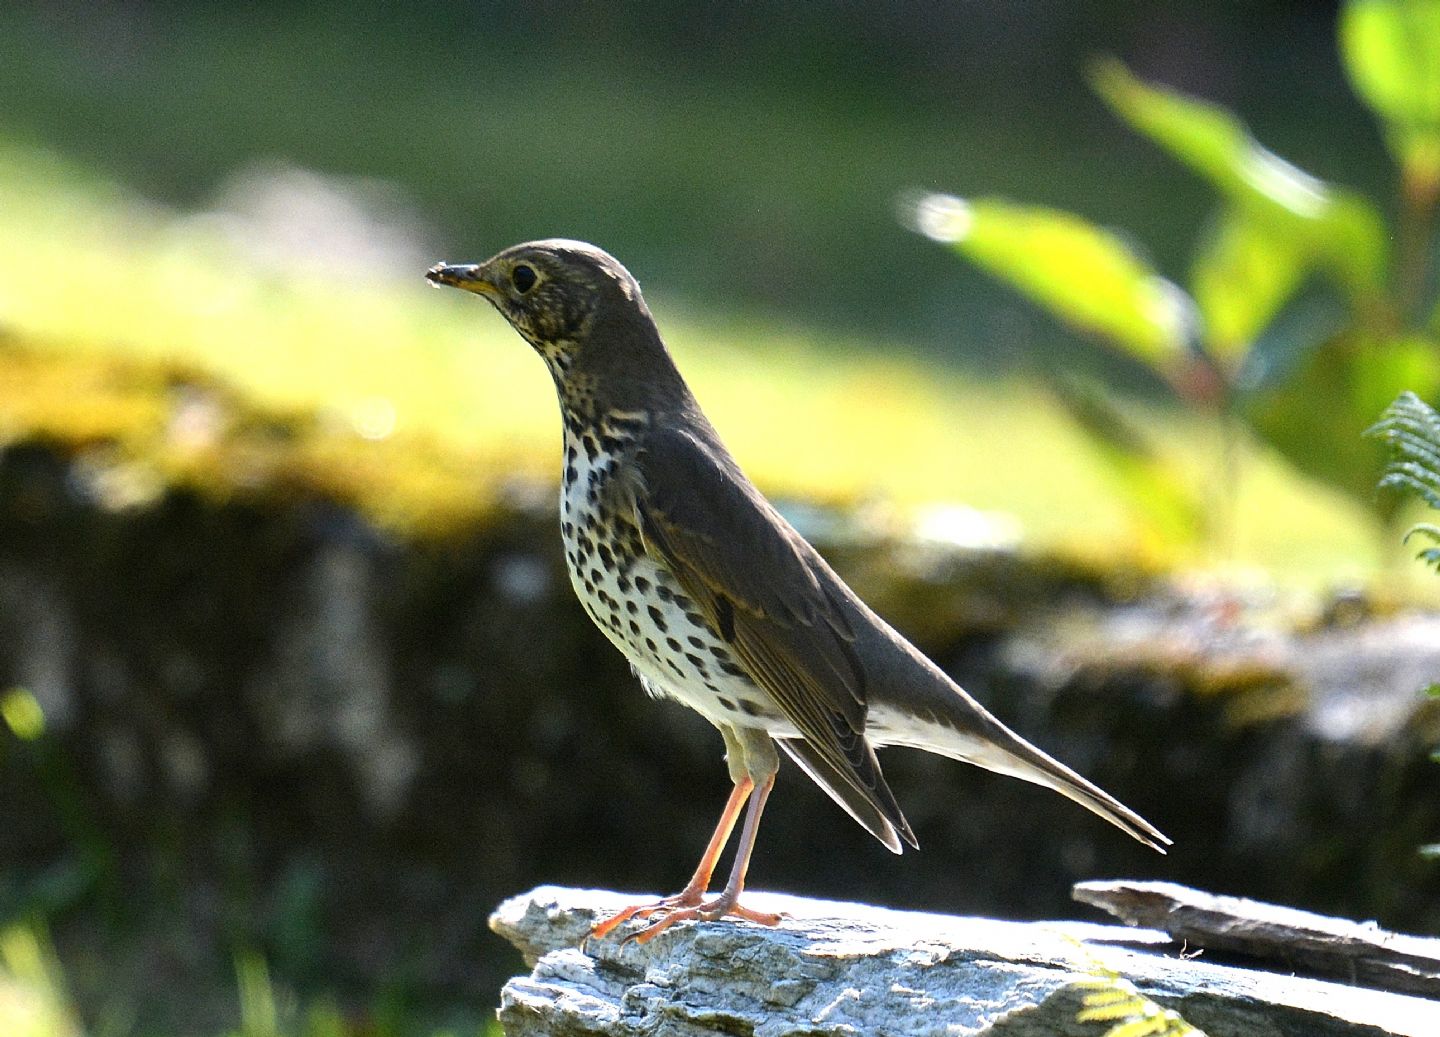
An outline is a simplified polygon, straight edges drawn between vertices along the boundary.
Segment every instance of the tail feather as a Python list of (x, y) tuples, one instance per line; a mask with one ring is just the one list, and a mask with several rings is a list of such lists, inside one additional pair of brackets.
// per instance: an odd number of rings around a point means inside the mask
[[(860, 824), (895, 854), (902, 853), (902, 839), (912, 847), (918, 848), (918, 842), (889, 789), (881, 778), (880, 795), (867, 794), (855, 787), (854, 779), (831, 764), (804, 739), (778, 738), (777, 743), (825, 792)], [(876, 800), (887, 808), (882, 811)]]
[(1139, 814), (1089, 780), (1015, 734), (952, 684), (956, 695), (956, 719), (965, 722), (965, 727), (935, 719), (917, 723), (913, 715), (902, 719), (882, 708), (872, 712), (867, 732), (880, 744), (909, 746), (952, 758), (1049, 788), (1069, 798), (1156, 851), (1164, 854), (1173, 841)]
[(1053, 789), (1101, 817), (1140, 842), (1163, 854), (1173, 840), (1110, 794), (1011, 731), (934, 664), (851, 593), (843, 599), (854, 612), (850, 625), (856, 632), (856, 655), (864, 661), (867, 674), (868, 709), (865, 733), (872, 744), (910, 746), (963, 761)]
[(1052, 789), (1084, 807), (1157, 852), (1164, 854), (1173, 841), (1143, 817), (1095, 784), (1012, 733), (1013, 742), (1003, 747), (997, 745), (990, 759), (979, 761), (980, 765)]

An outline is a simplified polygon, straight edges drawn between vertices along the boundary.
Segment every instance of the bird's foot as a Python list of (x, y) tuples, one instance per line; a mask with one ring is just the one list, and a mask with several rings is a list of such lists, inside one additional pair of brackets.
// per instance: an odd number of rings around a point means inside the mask
[(705, 890), (688, 887), (681, 892), (650, 903), (629, 906), (595, 924), (586, 937), (586, 942), (591, 939), (602, 939), (619, 926), (633, 918), (647, 919), (656, 914), (665, 913), (699, 907), (703, 901)]
[(635, 932), (628, 934), (622, 942), (648, 943), (671, 926), (682, 921), (713, 921), (728, 917), (738, 918), (766, 926), (775, 926), (783, 919), (781, 914), (754, 911), (739, 904), (738, 895), (726, 892), (710, 901), (701, 903), (665, 905), (663, 901), (644, 913), (634, 912), (629, 917), (638, 916), (647, 920), (647, 924)]

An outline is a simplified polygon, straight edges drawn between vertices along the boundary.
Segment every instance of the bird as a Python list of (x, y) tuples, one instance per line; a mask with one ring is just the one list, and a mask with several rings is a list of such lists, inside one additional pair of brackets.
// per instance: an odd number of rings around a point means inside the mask
[[(859, 824), (894, 853), (919, 844), (883, 774), (875, 750), (886, 745), (917, 748), (1051, 788), (1162, 854), (1172, 840), (1120, 801), (1009, 729), (863, 602), (743, 473), (678, 370), (634, 276), (610, 254), (586, 242), (557, 238), (519, 243), (480, 263), (434, 265), (425, 274), (432, 285), (458, 288), (486, 299), (545, 362), (556, 388), (564, 430), (559, 525), (570, 582), (590, 619), (625, 657), (650, 696), (679, 701), (716, 726), (722, 738), (732, 790), (694, 875), (679, 894), (630, 906), (596, 923), (589, 938), (602, 938), (632, 918), (642, 925), (625, 938), (647, 942), (677, 922), (733, 918), (774, 926), (781, 918), (740, 904), (761, 817), (784, 753)], [(730, 875), (719, 894), (707, 900), (713, 873), (743, 809), (744, 817)]]

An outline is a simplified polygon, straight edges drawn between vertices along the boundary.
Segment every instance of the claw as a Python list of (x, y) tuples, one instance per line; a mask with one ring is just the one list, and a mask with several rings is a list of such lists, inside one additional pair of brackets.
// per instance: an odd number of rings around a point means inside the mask
[(621, 945), (633, 941), (644, 945), (678, 922), (685, 921), (716, 921), (730, 916), (768, 927), (777, 926), (784, 916), (780, 914), (754, 911), (739, 904), (736, 896), (723, 894), (712, 901), (686, 907), (678, 907), (667, 910), (664, 915), (633, 933), (627, 935)]
[(594, 925), (585, 939), (602, 939), (619, 926), (633, 918), (647, 919), (656, 913), (687, 909), (700, 905), (703, 898), (703, 891), (687, 889), (678, 894), (663, 898), (652, 903), (629, 906)]

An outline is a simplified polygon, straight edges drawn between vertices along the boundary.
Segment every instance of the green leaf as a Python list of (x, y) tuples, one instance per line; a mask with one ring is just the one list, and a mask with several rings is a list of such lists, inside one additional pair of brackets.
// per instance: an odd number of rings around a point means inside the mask
[(1237, 209), (1323, 267), (1354, 297), (1371, 298), (1382, 289), (1389, 260), (1385, 224), (1375, 206), (1363, 196), (1334, 187), (1294, 166), (1261, 146), (1239, 119), (1222, 107), (1141, 81), (1116, 59), (1099, 61), (1092, 70), (1093, 88), (1122, 118), (1209, 181)]
[(1200, 244), (1192, 270), (1192, 291), (1203, 322), (1203, 339), (1210, 356), (1233, 371), (1251, 345), (1300, 285), (1306, 264), (1303, 250), (1287, 237), (1276, 233), (1241, 209), (1228, 208)]
[(953, 249), (987, 271), (1003, 279), (1071, 325), (1102, 336), (1158, 368), (1182, 353), (1189, 337), (1193, 305), (1185, 292), (1159, 275), (1115, 235), (1069, 213), (996, 199), (964, 200), (950, 195), (930, 194), (916, 202), (913, 218), (917, 230)]
[(0, 694), (0, 718), (15, 736), (26, 741), (33, 741), (41, 737), (45, 730), (45, 717), (42, 709), (34, 695), (25, 688), (15, 687)]
[(1383, 450), (1365, 435), (1376, 414), (1409, 387), (1430, 395), (1440, 391), (1440, 353), (1430, 341), (1417, 337), (1375, 338), (1354, 330), (1336, 335), (1314, 348), (1284, 383), (1245, 399), (1245, 412), (1252, 425), (1298, 469), (1343, 491), (1358, 500), (1375, 507), (1375, 474), (1383, 464)]
[(1402, 168), (1408, 183), (1440, 184), (1440, 0), (1351, 0), (1342, 11), (1339, 27), (1341, 53), (1355, 90), (1383, 121), (1387, 143)]
[(1100, 386), (1069, 377), (1054, 376), (1047, 384), (1071, 419), (1085, 432), (1088, 443), (1112, 476), (1144, 533), (1156, 548), (1198, 546), (1207, 531), (1207, 522), (1215, 503), (1203, 498), (1198, 487), (1177, 470), (1174, 460), (1156, 451), (1141, 430), (1117, 409)]
[[(1424, 690), (1423, 693), (1432, 698), (1440, 698), (1440, 682), (1429, 684)], [(1440, 749), (1435, 752), (1440, 753)]]

